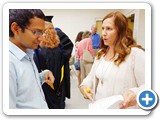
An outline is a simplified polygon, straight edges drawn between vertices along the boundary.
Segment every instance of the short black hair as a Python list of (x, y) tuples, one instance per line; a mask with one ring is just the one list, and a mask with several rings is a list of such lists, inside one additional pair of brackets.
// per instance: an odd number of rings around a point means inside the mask
[(45, 20), (45, 16), (43, 12), (41, 11), (43, 10), (37, 9), (10, 9), (9, 12), (9, 36), (12, 37), (14, 36), (13, 32), (11, 30), (11, 25), (14, 21), (15, 22), (20, 26), (18, 27), (21, 27), (24, 32), (25, 27), (29, 24), (29, 20), (32, 18), (37, 17), (42, 19)]

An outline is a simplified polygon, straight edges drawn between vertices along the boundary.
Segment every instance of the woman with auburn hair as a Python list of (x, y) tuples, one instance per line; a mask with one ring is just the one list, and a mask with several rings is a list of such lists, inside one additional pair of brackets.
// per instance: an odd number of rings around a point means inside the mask
[(59, 49), (60, 43), (60, 41), (56, 31), (52, 23), (48, 22), (45, 21), (45, 35), (44, 33), (43, 38), (41, 41), (39, 45), (40, 47), (35, 52), (34, 59), (38, 69), (39, 69), (39, 72), (45, 70), (43, 69), (47, 69), (51, 71), (55, 76), (55, 83), (53, 84), (43, 84), (42, 86), (46, 100), (47, 104), (50, 110), (51, 109), (59, 109), (60, 107), (61, 99), (60, 99), (61, 97), (58, 98), (55, 94), (57, 93), (59, 84), (60, 83), (60, 79), (62, 75), (61, 74), (61, 67), (63, 66), (64, 62), (64, 58), (60, 48)]
[[(43, 70), (44, 68), (50, 70), (54, 74), (55, 80), (54, 84), (43, 84), (43, 86), (42, 86), (45, 96), (48, 106), (51, 109), (64, 109), (65, 107), (65, 97), (70, 98), (70, 80), (69, 61), (69, 57), (70, 57), (72, 52), (73, 44), (69, 38), (64, 32), (55, 30), (51, 20), (52, 17), (50, 17), (48, 21), (46, 20), (48, 22), (45, 22), (45, 35), (43, 35), (43, 38), (40, 43), (40, 47), (38, 50), (38, 54), (36, 54), (35, 59), (37, 67), (40, 66), (40, 70)], [(39, 55), (39, 59), (38, 58)]]
[(41, 48), (42, 47), (51, 48), (59, 47), (58, 46), (60, 42), (60, 41), (57, 34), (56, 30), (54, 28), (53, 24), (49, 22), (45, 22), (45, 30), (46, 28), (45, 32), (45, 36), (44, 34), (43, 39), (40, 43)]
[[(120, 12), (112, 12), (107, 15), (106, 15), (102, 21), (102, 31), (101, 48), (98, 53), (96, 57), (91, 70), (89, 74), (83, 81), (81, 85), (80, 90), (84, 97), (89, 99), (92, 101), (116, 95), (123, 95), (124, 100), (120, 105), (119, 103), (119, 108), (137, 107), (136, 97), (138, 92), (142, 89), (144, 88), (145, 80), (145, 54), (144, 50), (141, 46), (137, 45), (135, 40), (133, 39), (131, 30), (129, 29), (128, 24), (127, 18)], [(94, 89), (89, 92), (87, 92), (88, 90), (86, 89)], [(93, 98), (93, 94), (95, 94), (95, 98)]]

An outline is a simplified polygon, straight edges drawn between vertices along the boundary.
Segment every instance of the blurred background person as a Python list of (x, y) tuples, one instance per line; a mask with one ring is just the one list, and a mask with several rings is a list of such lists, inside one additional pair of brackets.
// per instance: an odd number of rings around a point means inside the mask
[[(51, 87), (47, 85), (48, 84), (43, 85), (43, 90), (46, 91), (45, 94), (49, 108), (53, 109), (58, 108), (62, 109), (65, 108), (65, 97), (71, 98), (70, 97), (70, 78), (67, 76), (70, 76), (69, 65), (69, 56), (70, 56), (72, 51), (73, 45), (69, 38), (61, 31), (57, 31), (55, 30), (53, 25), (51, 22), (51, 20), (53, 16), (47, 16), (46, 19), (46, 23), (45, 25), (46, 29), (45, 33), (46, 33), (43, 37), (45, 38), (41, 41), (40, 46), (39, 55), (41, 55), (45, 59), (44, 61), (46, 62), (42, 63), (40, 60), (40, 64), (45, 64), (47, 69), (51, 70), (55, 76), (55, 82)], [(57, 34), (58, 32), (59, 34), (59, 35)], [(42, 59), (43, 58), (39, 59), (42, 60)], [(40, 66), (45, 66), (43, 65), (42, 65)]]
[(93, 62), (87, 62), (83, 60), (83, 53), (86, 48), (90, 53), (92, 56), (93, 58), (94, 56), (94, 52), (92, 47), (91, 32), (87, 31), (85, 31), (82, 36), (83, 39), (79, 42), (77, 52), (77, 57), (80, 61), (80, 65), (81, 79), (82, 80), (87, 76), (90, 71), (90, 70), (92, 66)]
[(78, 88), (81, 83), (81, 78), (80, 65), (80, 60), (77, 56), (77, 51), (79, 42), (82, 40), (82, 36), (84, 32), (82, 31), (80, 31), (77, 35), (75, 42), (75, 60), (76, 58), (74, 65), (77, 72), (78, 84)]
[[(60, 29), (56, 29), (58, 37), (59, 37), (61, 48), (63, 50), (64, 60), (64, 78), (63, 89), (62, 87), (63, 91), (63, 96), (68, 97), (66, 98), (70, 98), (71, 95), (70, 90), (70, 68), (69, 64), (70, 66), (69, 62), (71, 57), (71, 55), (73, 48), (73, 44), (71, 40), (68, 35), (66, 35), (64, 31), (59, 28)], [(63, 107), (65, 105), (63, 101), (62, 104)], [(65, 98), (64, 99), (65, 101)]]
[(92, 25), (91, 28), (91, 33), (92, 45), (94, 52), (95, 57), (97, 53), (100, 49), (100, 36), (97, 32), (97, 28), (96, 25)]

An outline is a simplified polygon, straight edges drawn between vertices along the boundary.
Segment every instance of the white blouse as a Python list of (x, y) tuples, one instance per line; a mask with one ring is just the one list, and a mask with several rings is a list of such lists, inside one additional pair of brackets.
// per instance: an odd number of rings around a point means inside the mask
[(81, 85), (86, 85), (89, 87), (93, 88), (95, 91), (95, 98), (96, 100), (114, 95), (122, 94), (125, 90), (129, 89), (133, 91), (137, 94), (139, 90), (140, 90), (144, 87), (145, 81), (145, 52), (142, 50), (138, 48), (135, 47), (131, 49), (131, 53), (127, 56), (124, 62), (123, 62), (118, 66), (117, 67), (114, 63), (114, 61), (105, 61), (103, 55), (98, 61), (95, 57), (95, 61), (94, 62), (91, 70), (87, 77), (84, 79)]

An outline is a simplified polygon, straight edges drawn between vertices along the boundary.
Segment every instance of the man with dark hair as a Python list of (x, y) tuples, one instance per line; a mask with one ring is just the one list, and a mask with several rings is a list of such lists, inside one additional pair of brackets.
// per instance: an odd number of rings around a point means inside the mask
[(35, 52), (32, 50), (37, 48), (39, 44), (45, 28), (45, 23), (44, 21), (45, 17), (43, 13), (40, 9), (10, 9), (9, 12), (9, 65), (9, 108), (12, 109), (20, 108), (27, 109), (35, 108), (44, 109), (48, 109), (48, 108), (41, 85), (45, 82), (48, 83), (52, 83), (54, 82), (54, 78), (52, 72), (48, 70), (43, 71), (39, 74), (37, 69), (33, 60), (33, 53)]

